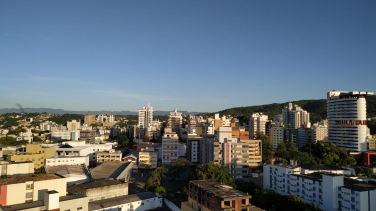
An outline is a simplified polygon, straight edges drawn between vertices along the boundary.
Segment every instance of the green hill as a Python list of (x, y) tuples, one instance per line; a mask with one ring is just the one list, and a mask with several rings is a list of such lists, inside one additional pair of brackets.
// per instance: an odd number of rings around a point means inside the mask
[[(282, 109), (286, 107), (289, 102), (279, 104), (277, 103), (263, 105), (242, 107), (231, 108), (219, 111), (220, 115), (230, 115), (238, 118), (242, 122), (248, 122), (252, 114), (257, 112), (261, 112), (269, 116), (269, 119), (271, 119), (277, 115), (282, 113)], [(322, 120), (327, 118), (327, 110), (326, 99), (320, 100), (305, 100), (293, 101), (292, 103), (297, 105), (301, 107), (310, 113), (310, 118), (312, 123)], [(367, 97), (367, 117), (376, 117), (376, 96), (375, 95)]]

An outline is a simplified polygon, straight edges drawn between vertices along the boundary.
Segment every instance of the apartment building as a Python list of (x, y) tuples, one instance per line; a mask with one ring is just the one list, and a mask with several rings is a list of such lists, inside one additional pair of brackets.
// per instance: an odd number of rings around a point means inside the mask
[(186, 152), (187, 156), (187, 159), (194, 164), (202, 164), (202, 160), (201, 156), (202, 151), (201, 150), (204, 140), (204, 138), (202, 137), (196, 137), (192, 138), (188, 138), (187, 143), (187, 148)]
[(122, 156), (121, 152), (115, 151), (117, 152), (100, 152), (96, 154), (96, 162), (97, 164), (105, 162), (116, 161), (122, 161)]
[(277, 149), (278, 145), (283, 142), (284, 138), (284, 127), (283, 127), (279, 125), (274, 125), (270, 128), (269, 137), (271, 142), (274, 148)]
[(179, 140), (178, 135), (174, 132), (171, 131), (171, 128), (165, 128), (165, 132), (162, 138), (162, 164), (163, 166), (170, 165), (172, 160), (178, 159), (178, 152)]
[(95, 141), (96, 131), (94, 130), (80, 130), (80, 136), (79, 140), (82, 140), (86, 142), (86, 144), (97, 144), (96, 139)]
[(140, 130), (140, 137), (138, 138), (145, 138), (146, 135), (149, 136), (148, 131), (150, 131), (149, 128), (151, 125), (152, 120), (153, 122), (153, 107), (150, 107), (150, 103), (148, 103), (148, 105), (139, 110), (138, 123), (138, 127)]
[(84, 117), (84, 123), (89, 126), (93, 124), (95, 124), (96, 116), (97, 115), (91, 114), (86, 114)]
[(65, 196), (66, 190), (66, 179), (56, 175), (52, 174), (34, 174), (36, 175), (21, 176), (10, 178), (6, 178), (0, 179), (0, 188), (1, 192), (0, 199), (0, 203), (2, 206), (6, 206), (23, 203), (36, 201), (44, 199), (44, 192), (48, 190), (55, 190), (59, 192), (59, 196)]
[(266, 134), (266, 124), (268, 121), (268, 116), (263, 114), (264, 113), (253, 113), (251, 117), (249, 123), (249, 138), (252, 139), (256, 139), (256, 132), (261, 132), (265, 134)]
[(173, 112), (170, 112), (170, 115), (168, 120), (167, 127), (168, 127), (172, 129), (172, 132), (174, 132), (178, 133), (182, 126), (182, 114), (181, 112), (177, 112), (177, 108), (175, 108)]
[(49, 158), (55, 156), (55, 148), (54, 146), (48, 147), (43, 146), (40, 144), (27, 144), (26, 147), (26, 152), (18, 152), (11, 153), (7, 155), (7, 161), (17, 162), (21, 162), (28, 161), (34, 162), (34, 168), (39, 168), (44, 167), (46, 158)]
[(76, 131), (74, 130), (79, 130), (81, 126), (81, 120), (70, 120), (72, 121), (67, 121), (67, 129), (69, 130)]
[(52, 166), (69, 165), (82, 165), (89, 166), (89, 157), (87, 156), (60, 156), (62, 157), (57, 157), (47, 158), (46, 161), (45, 166)]
[(260, 169), (262, 165), (262, 149), (261, 140), (238, 140), (236, 141), (229, 141), (223, 144), (224, 152), (223, 157), (223, 161), (224, 165), (228, 166), (235, 179), (240, 179), (247, 182), (249, 181), (252, 170)]
[(195, 115), (190, 114), (189, 116), (188, 131), (188, 137), (191, 133), (191, 135), (197, 135), (196, 132), (197, 121)]
[(141, 148), (141, 149), (138, 154), (138, 168), (141, 169), (153, 169), (157, 168), (158, 156), (158, 150), (153, 147), (147, 147), (145, 148)]
[(313, 124), (312, 126), (312, 130), (313, 128), (315, 132), (315, 136), (316, 142), (319, 141), (325, 140), (326, 142), (328, 139), (328, 127), (327, 122), (325, 125), (325, 123), (323, 124)]
[(301, 167), (293, 165), (264, 165), (263, 183), (264, 189), (271, 189), (283, 195), (287, 195), (291, 194), (299, 197), (306, 203), (320, 203), (320, 209), (330, 211), (339, 210), (370, 211), (376, 209), (376, 201), (372, 199), (376, 198), (376, 186), (361, 182), (355, 179), (339, 174), (325, 172), (325, 170), (320, 170), (314, 173), (304, 174), (301, 173)]
[(71, 140), (78, 140), (80, 137), (80, 131), (76, 130), (72, 131), (70, 130), (65, 130), (61, 131), (55, 131), (51, 132), (51, 140), (54, 141)]
[(198, 211), (202, 210), (217, 211), (238, 210), (257, 211), (263, 210), (255, 206), (250, 203), (251, 196), (246, 193), (237, 190), (231, 187), (212, 180), (194, 180), (189, 182), (188, 189), (189, 189), (188, 198), (188, 202), (182, 202), (181, 207), (181, 211)]
[(289, 103), (288, 107), (282, 110), (283, 122), (284, 127), (291, 129), (297, 129), (301, 127), (302, 125), (307, 124), (310, 122), (310, 114), (306, 111), (304, 110), (300, 107), (296, 105), (293, 106), (292, 103)]
[(330, 91), (327, 94), (327, 102), (328, 124), (328, 140), (340, 148), (352, 151), (358, 151), (363, 152), (367, 151), (367, 124), (366, 101), (367, 96), (373, 95), (373, 92), (352, 92)]

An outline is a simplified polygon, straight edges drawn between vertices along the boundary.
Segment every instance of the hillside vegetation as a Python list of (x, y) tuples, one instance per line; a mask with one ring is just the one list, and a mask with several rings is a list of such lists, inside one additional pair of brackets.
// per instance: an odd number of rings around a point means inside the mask
[[(281, 104), (276, 103), (263, 105), (232, 108), (219, 111), (220, 115), (230, 115), (239, 118), (239, 120), (247, 122), (253, 113), (261, 112), (269, 116), (269, 119), (271, 119), (277, 115), (282, 113), (282, 109), (288, 106), (289, 101)], [(320, 100), (306, 100), (292, 101), (293, 105), (297, 105), (301, 107), (310, 113), (310, 118), (312, 123), (322, 120), (327, 118), (327, 110), (326, 99)], [(376, 95), (367, 97), (367, 117), (376, 117)]]

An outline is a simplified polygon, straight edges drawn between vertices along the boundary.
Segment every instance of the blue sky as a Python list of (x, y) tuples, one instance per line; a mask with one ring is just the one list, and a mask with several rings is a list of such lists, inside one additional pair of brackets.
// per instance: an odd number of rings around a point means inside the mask
[(278, 103), (303, 99), (324, 99), (328, 90), (361, 91), (376, 91), (375, 81), (376, 71), (376, 1), (306, 1), (278, 0), (274, 1), (238, 0), (231, 1), (217, 0), (157, 0), (94, 0), (88, 1), (80, 0), (42, 1), (36, 0), (12, 1), (0, 0), (0, 108), (14, 108), (18, 102), (25, 107), (44, 107), (71, 110), (127, 110), (136, 111), (150, 102), (155, 110), (173, 110), (176, 106), (178, 110), (199, 111), (216, 111), (232, 107)]

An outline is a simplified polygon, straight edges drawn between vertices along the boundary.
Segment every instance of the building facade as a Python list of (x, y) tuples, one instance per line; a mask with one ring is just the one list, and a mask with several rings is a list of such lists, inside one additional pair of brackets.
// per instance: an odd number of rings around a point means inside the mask
[(148, 131), (150, 131), (149, 128), (150, 127), (153, 120), (153, 107), (150, 107), (150, 103), (148, 103), (148, 105), (139, 110), (138, 121), (138, 127), (140, 130), (140, 137), (138, 138), (145, 138), (146, 134), (147, 135), (149, 136)]
[(250, 139), (256, 139), (256, 132), (258, 132), (258, 131), (263, 133), (266, 134), (266, 124), (268, 121), (268, 116), (263, 114), (264, 113), (253, 113), (250, 119), (249, 126), (249, 131)]
[(163, 166), (170, 165), (172, 160), (178, 159), (178, 152), (179, 138), (177, 134), (173, 132), (169, 132), (172, 130), (167, 130), (170, 128), (166, 128), (165, 131), (165, 133), (162, 138), (162, 164)]
[(340, 148), (352, 151), (360, 151), (362, 152), (367, 151), (367, 124), (366, 101), (367, 96), (373, 95), (373, 92), (349, 92), (331, 91), (327, 93), (328, 130), (328, 141), (333, 143)]

